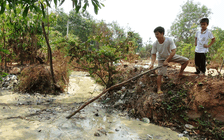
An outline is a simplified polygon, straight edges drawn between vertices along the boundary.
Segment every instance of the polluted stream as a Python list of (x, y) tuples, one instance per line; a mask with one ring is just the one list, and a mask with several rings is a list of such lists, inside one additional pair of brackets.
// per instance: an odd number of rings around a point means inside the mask
[(89, 76), (86, 72), (77, 72), (72, 72), (69, 78), (69, 85), (66, 92), (57, 96), (53, 95), (43, 95), (38, 93), (32, 94), (21, 94), (8, 90), (4, 90), (0, 89), (0, 140), (96, 140), (148, 140), (152, 139), (157, 140), (172, 140), (189, 139), (184, 137), (183, 137), (178, 133), (168, 128), (158, 126), (147, 122), (143, 122), (133, 118), (128, 117), (127, 113), (118, 111), (113, 109), (104, 108), (100, 103), (96, 102), (91, 103), (78, 113), (69, 119), (65, 118), (72, 113), (87, 101), (94, 97), (103, 91), (103, 87), (95, 83), (94, 79)]

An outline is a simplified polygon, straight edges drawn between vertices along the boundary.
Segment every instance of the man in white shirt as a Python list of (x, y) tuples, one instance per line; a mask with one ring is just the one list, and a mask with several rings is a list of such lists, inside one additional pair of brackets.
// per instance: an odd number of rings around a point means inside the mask
[(189, 62), (189, 59), (185, 57), (180, 56), (176, 54), (176, 47), (172, 39), (168, 37), (164, 37), (164, 35), (165, 31), (163, 27), (157, 27), (154, 31), (155, 35), (157, 39), (158, 40), (153, 43), (151, 54), (152, 54), (151, 59), (151, 64), (150, 68), (151, 70), (154, 66), (154, 65), (156, 58), (156, 54), (158, 51), (158, 66), (162, 66), (162, 67), (158, 69), (157, 86), (157, 92), (158, 94), (162, 94), (163, 93), (161, 90), (161, 84), (162, 76), (165, 76), (167, 72), (167, 67), (169, 62), (174, 62), (179, 63), (181, 64), (181, 68), (179, 73), (179, 77), (181, 77), (183, 74), (184, 69), (185, 69)]
[[(195, 74), (200, 74), (201, 72), (204, 76), (205, 75), (206, 69), (206, 55), (209, 50), (209, 47), (215, 42), (215, 38), (210, 30), (207, 29), (207, 27), (209, 24), (209, 20), (208, 18), (204, 18), (200, 20), (201, 28), (201, 30), (197, 31), (195, 37), (195, 47), (196, 45), (195, 52), (195, 60), (196, 70)], [(208, 45), (207, 46), (209, 39), (211, 39), (211, 43)]]

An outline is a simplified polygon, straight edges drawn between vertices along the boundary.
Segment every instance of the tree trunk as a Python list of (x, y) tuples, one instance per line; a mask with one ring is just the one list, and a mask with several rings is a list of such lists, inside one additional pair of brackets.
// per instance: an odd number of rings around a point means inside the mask
[[(20, 51), (20, 55), (21, 65), (23, 65), (24, 59), (24, 50), (23, 45), (25, 40), (24, 35), (22, 32), (22, 40), (20, 40), (21, 42), (19, 46)], [(19, 39), (20, 39), (20, 38), (19, 37)]]
[[(49, 19), (48, 6), (47, 9), (47, 25), (48, 29), (47, 38), (49, 39)], [(48, 49), (47, 62), (51, 61), (50, 60), (50, 54), (51, 56), (50, 52), (51, 53)], [(49, 40), (47, 41), (49, 42)]]
[[(3, 42), (4, 47), (3, 45), (4, 49), (7, 49), (5, 45), (5, 40), (4, 27), (4, 21), (3, 24), (3, 40), (4, 44)], [(7, 72), (7, 66), (6, 53), (4, 53), (5, 65), (5, 72)]]
[(53, 68), (52, 59), (52, 53), (48, 39), (47, 35), (45, 31), (45, 28), (43, 20), (42, 23), (42, 27), (43, 33), (45, 37), (46, 42), (48, 47), (49, 56), (50, 60), (50, 69), (53, 83), (53, 88), (55, 94), (56, 89), (55, 91), (56, 82), (54, 76)]

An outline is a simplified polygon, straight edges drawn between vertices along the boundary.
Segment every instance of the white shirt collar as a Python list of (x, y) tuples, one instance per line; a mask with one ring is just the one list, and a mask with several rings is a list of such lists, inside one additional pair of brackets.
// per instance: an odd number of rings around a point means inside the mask
[(205, 34), (206, 33), (208, 29), (207, 28), (204, 32), (203, 30), (203, 33), (200, 34)]

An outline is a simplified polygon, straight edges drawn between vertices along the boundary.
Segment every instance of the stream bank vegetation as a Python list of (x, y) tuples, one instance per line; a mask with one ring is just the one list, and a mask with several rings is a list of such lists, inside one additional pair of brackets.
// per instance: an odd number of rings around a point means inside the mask
[[(6, 4), (6, 9), (0, 16), (2, 22), (0, 24), (1, 29), (0, 36), (1, 41), (0, 48), (0, 80), (8, 74), (17, 74), (19, 77), (19, 83), (15, 90), (24, 93), (59, 94), (66, 91), (66, 88), (69, 82), (69, 72), (76, 70), (88, 71), (98, 84), (104, 85), (106, 89), (114, 85), (129, 79), (147, 70), (136, 65), (147, 65), (144, 60), (150, 59), (150, 55), (152, 44), (150, 40), (148, 44), (143, 44), (142, 39), (139, 34), (130, 29), (127, 31), (116, 22), (107, 23), (93, 19), (91, 15), (87, 12), (83, 12), (77, 13), (76, 9), (67, 14), (61, 9), (49, 12), (47, 9), (48, 3), (42, 2), (42, 10), (47, 14), (43, 15), (40, 9), (36, 11), (25, 7), (23, 4), (15, 6), (17, 13), (11, 11), (10, 6)], [(214, 27), (212, 31), (217, 41), (213, 45), (208, 55), (208, 69), (214, 68), (218, 75), (212, 77), (212, 71), (208, 76), (204, 77), (188, 73), (176, 84), (175, 79), (178, 72), (178, 65), (170, 64), (168, 70), (168, 74), (162, 85), (163, 95), (156, 94), (156, 72), (148, 73), (137, 79), (131, 81), (121, 87), (116, 88), (108, 92), (100, 98), (100, 102), (116, 109), (123, 111), (127, 111), (130, 116), (141, 119), (145, 117), (149, 118), (151, 122), (161, 126), (169, 127), (173, 130), (181, 132), (187, 131), (187, 135), (193, 136), (198, 135), (211, 139), (224, 139), (224, 127), (222, 115), (224, 115), (223, 101), (224, 93), (224, 76), (220, 73), (224, 56), (224, 31), (218, 27)], [(190, 66), (194, 66), (193, 57), (194, 59), (194, 41), (193, 37), (198, 26), (198, 21), (201, 16), (209, 16), (212, 12), (207, 8), (188, 0), (182, 7), (182, 11), (173, 24), (170, 35), (175, 37), (175, 42), (177, 46), (177, 53), (187, 57), (191, 60)], [(192, 23), (187, 23), (185, 18), (182, 17), (187, 14)], [(200, 15), (201, 12), (193, 11), (200, 8), (204, 15)], [(190, 11), (200, 14), (193, 14), (186, 13)], [(177, 32), (184, 31), (183, 34)], [(190, 27), (187, 29), (185, 24)], [(189, 8), (193, 10), (185, 10)], [(37, 2), (36, 5), (41, 4)]]

